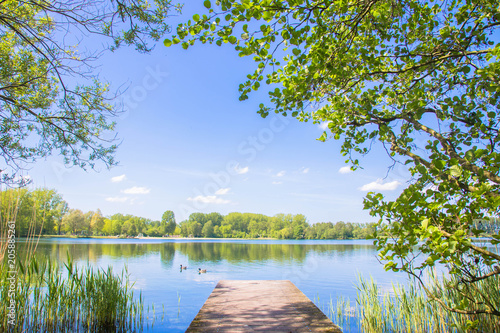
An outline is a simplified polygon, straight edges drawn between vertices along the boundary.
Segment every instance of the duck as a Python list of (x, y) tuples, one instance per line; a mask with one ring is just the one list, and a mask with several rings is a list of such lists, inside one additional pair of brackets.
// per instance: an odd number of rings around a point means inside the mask
[(206, 273), (207, 271), (208, 270), (204, 269), (199, 268), (198, 271), (200, 273)]
[(184, 270), (187, 269), (187, 266), (183, 266), (181, 263), (180, 267), (181, 271), (183, 268)]

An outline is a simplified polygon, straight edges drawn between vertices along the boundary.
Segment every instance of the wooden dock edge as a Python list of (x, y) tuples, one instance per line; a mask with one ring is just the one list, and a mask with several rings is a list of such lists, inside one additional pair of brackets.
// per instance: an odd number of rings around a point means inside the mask
[(190, 333), (197, 332), (278, 332), (294, 333), (309, 332), (323, 332), (342, 333), (341, 329), (337, 326), (309, 299), (290, 281), (286, 280), (221, 280), (217, 285), (186, 331)]

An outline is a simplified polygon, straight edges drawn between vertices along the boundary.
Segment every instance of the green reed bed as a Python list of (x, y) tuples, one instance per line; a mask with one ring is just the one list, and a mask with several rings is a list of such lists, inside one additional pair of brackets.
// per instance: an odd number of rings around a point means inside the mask
[[(125, 268), (119, 275), (115, 275), (110, 267), (106, 270), (93, 268), (89, 265), (78, 269), (70, 260), (62, 267), (51, 261), (39, 261), (32, 259), (30, 264), (25, 267), (19, 264), (15, 278), (15, 287), (12, 291), (12, 272), (3, 262), (0, 272), (0, 295), (4, 306), (0, 307), (0, 332), (138, 332), (143, 330), (144, 319), (142, 294), (135, 301)], [(14, 311), (8, 308), (12, 298), (15, 303)]]
[[(337, 299), (336, 305), (331, 301), (329, 307), (330, 318), (346, 332), (355, 327), (356, 332), (360, 326), (360, 331), (373, 333), (386, 332), (500, 332), (500, 317), (486, 314), (464, 315), (448, 311), (435, 301), (428, 298), (425, 293), (415, 281), (411, 281), (406, 287), (401, 285), (393, 285), (391, 292), (383, 292), (373, 280), (368, 281), (359, 277), (356, 303), (354, 307), (345, 299)], [(464, 302), (464, 298), (456, 286), (458, 281), (444, 278), (438, 279), (432, 274), (429, 279), (429, 284), (433, 293), (447, 304), (454, 305)], [(468, 296), (476, 300), (500, 303), (500, 277), (495, 277), (476, 282), (468, 291)]]

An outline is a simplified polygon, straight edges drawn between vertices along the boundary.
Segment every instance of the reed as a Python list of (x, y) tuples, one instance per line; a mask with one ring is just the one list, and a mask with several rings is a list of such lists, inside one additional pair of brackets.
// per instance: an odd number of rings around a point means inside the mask
[(76, 267), (70, 259), (62, 268), (50, 260), (42, 261), (33, 258), (28, 266), (19, 265), (17, 280), (13, 291), (9, 279), (9, 270), (4, 261), (0, 271), (0, 295), (3, 301), (13, 299), (15, 316), (13, 322), (8, 315), (11, 310), (6, 306), (0, 307), (0, 332), (6, 332), (137, 332), (143, 330), (143, 300), (141, 295), (136, 301), (125, 269), (118, 275), (114, 275), (110, 266), (107, 270), (94, 268), (89, 265), (81, 268)]
[[(358, 332), (360, 326), (362, 332), (376, 333), (381, 332), (437, 332), (500, 332), (500, 317), (486, 314), (464, 315), (448, 311), (434, 301), (428, 298), (418, 283), (412, 280), (405, 286), (399, 284), (393, 285), (391, 292), (383, 292), (373, 279), (366, 280), (359, 276), (357, 286), (358, 292), (354, 311), (349, 301), (340, 297), (335, 304), (331, 300), (329, 314), (331, 319), (346, 332), (350, 332), (352, 327)], [(430, 274), (428, 283), (435, 294), (447, 304), (458, 304), (463, 301), (463, 296), (457, 288), (449, 287), (457, 285), (458, 281), (454, 278), (437, 278), (435, 274)], [(488, 301), (500, 305), (500, 277), (495, 277), (477, 282), (469, 289), (469, 296), (479, 301), (488, 296)], [(355, 313), (355, 317), (351, 318), (353, 312)]]

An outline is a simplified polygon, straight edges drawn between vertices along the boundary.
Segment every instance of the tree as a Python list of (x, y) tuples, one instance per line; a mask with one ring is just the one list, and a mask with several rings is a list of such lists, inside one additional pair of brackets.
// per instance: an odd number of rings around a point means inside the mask
[(43, 234), (51, 234), (54, 232), (55, 222), (55, 218), (57, 214), (57, 206), (62, 200), (61, 196), (54, 190), (41, 188), (25, 192), (26, 197), (21, 202), (22, 207), (16, 219), (20, 226), (28, 227), (35, 235)]
[[(96, 49), (91, 55), (80, 51), (73, 45), (80, 44), (88, 35), (113, 42), (108, 49), (115, 50), (122, 45), (134, 45), (138, 51), (147, 52), (151, 50), (147, 42), (151, 40), (156, 41), (170, 29), (164, 21), (174, 7), (169, 0), (154, 0), (153, 7), (145, 0), (103, 1), (60, 1), (30, 0), (24, 1), (6, 0), (0, 2), (0, 106), (2, 117), (2, 130), (0, 136), (0, 155), (3, 159), (1, 166), (3, 182), (26, 183), (26, 178), (15, 178), (16, 173), (26, 164), (57, 151), (63, 157), (66, 164), (92, 167), (100, 160), (107, 166), (115, 165), (113, 154), (117, 147), (110, 132), (116, 126), (111, 119), (121, 110), (112, 104), (113, 97), (109, 94), (108, 84), (99, 80), (92, 63), (102, 52)], [(174, 8), (180, 10), (179, 5)]]
[(111, 219), (105, 218), (104, 220), (104, 224), (102, 230), (103, 233), (108, 236), (113, 235), (113, 223)]
[(221, 214), (216, 212), (211, 212), (213, 213), (206, 214), (206, 217), (207, 221), (212, 221), (213, 225), (215, 226), (219, 226), (221, 225), (224, 218)]
[(1, 221), (0, 226), (1, 230), (1, 234), (5, 236), (7, 233), (7, 222), (12, 221), (16, 221), (16, 237), (24, 237), (30, 234), (33, 235), (33, 228), (31, 228), (33, 221), (33, 207), (31, 194), (26, 188), (19, 188), (17, 189), (9, 189), (0, 192), (0, 213)]
[(194, 221), (195, 222), (191, 222), (188, 227), (189, 235), (191, 235), (194, 237), (201, 237), (202, 235), (202, 230), (203, 226), (201, 223)]
[(214, 236), (214, 227), (212, 221), (208, 221), (203, 227), (202, 229), (202, 233), (203, 237), (208, 238), (210, 238)]
[(62, 216), (66, 213), (67, 205), (62, 199), (61, 195), (52, 189), (41, 188), (30, 190), (24, 188), (22, 189), (9, 189), (1, 192), (0, 201), (0, 214), (5, 218), (11, 219), (16, 221), (16, 231), (18, 236), (23, 236), (45, 234), (52, 234), (61, 228), (62, 220)]
[(87, 236), (91, 236), (93, 233), (92, 224), (92, 220), (94, 216), (96, 213), (92, 211), (88, 211), (90, 212), (84, 213), (84, 231)]
[(232, 238), (233, 236), (232, 226), (230, 225), (226, 225), (224, 224), (219, 227), (219, 231), (221, 235), (222, 238)]
[(121, 235), (122, 233), (122, 222), (119, 220), (112, 219), (111, 222), (111, 229), (112, 233), (110, 234), (117, 235)]
[(82, 211), (77, 209), (73, 209), (69, 210), (68, 214), (63, 217), (63, 222), (67, 232), (68, 232), (74, 235), (75, 234), (82, 231), (87, 229), (87, 226), (85, 224), (85, 217)]
[(57, 235), (61, 235), (61, 229), (63, 225), (63, 220), (64, 216), (68, 213), (69, 209), (68, 203), (63, 200), (57, 205), (56, 209), (56, 213), (54, 216), (55, 223), (56, 225)]
[(493, 245), (500, 241), (498, 229), (493, 234), (475, 227), (474, 221), (498, 216), (500, 204), (500, 156), (499, 152), (500, 88), (498, 79), (500, 72), (500, 45), (495, 37), (500, 25), (500, 11), (497, 1), (489, 0), (435, 2), (411, 0), (398, 1), (268, 0), (247, 1), (218, 0), (213, 7), (211, 1), (205, 1), (208, 12), (202, 15), (196, 14), (188, 23), (179, 25), (176, 36), (164, 41), (165, 46), (182, 43), (185, 50), (196, 42), (221, 44), (232, 43), (240, 56), (253, 56), (257, 68), (239, 88), (241, 101), (264, 82), (272, 87), (269, 92), (269, 103), (261, 103), (258, 112), (264, 118), (272, 112), (295, 117), (301, 121), (327, 122), (329, 130), (320, 137), (322, 141), (332, 138), (343, 141), (341, 151), (355, 170), (359, 165), (358, 156), (368, 154), (374, 142), (379, 142), (393, 160), (407, 166), (414, 179), (396, 200), (387, 202), (381, 194), (369, 193), (365, 200), (365, 208), (380, 220), (376, 233), (376, 242), (386, 269), (403, 270), (420, 279), (422, 273), (439, 262), (447, 266), (450, 274), (458, 277), (455, 288), (462, 293), (464, 302), (449, 305), (427, 289), (427, 295), (451, 311), (462, 313), (485, 313), (500, 316), (500, 307), (486, 297), (472, 300), (466, 291), (477, 282), (500, 275), (500, 255), (473, 243), (470, 236), (482, 236)]
[(303, 239), (306, 230), (309, 226), (306, 217), (302, 214), (298, 214), (294, 216), (293, 217), (292, 227), (293, 229), (293, 238), (298, 239)]
[(136, 224), (135, 224), (133, 219), (128, 219), (122, 224), (121, 229), (121, 233), (130, 236), (136, 236), (137, 234), (137, 229)]
[(98, 210), (92, 215), (90, 226), (93, 231), (94, 234), (97, 235), (101, 234), (103, 228), (105, 223), (104, 218), (100, 209), (96, 209)]
[(162, 216), (162, 218), (161, 225), (163, 229), (163, 233), (166, 234), (172, 234), (175, 232), (176, 224), (175, 216), (173, 211), (169, 210), (167, 212), (166, 210)]
[(162, 235), (160, 231), (159, 232), (159, 227), (154, 224), (151, 224), (148, 228), (146, 232), (146, 234), (150, 237), (158, 237)]

